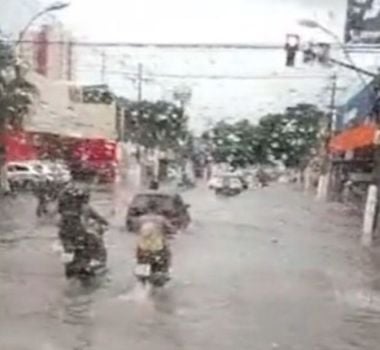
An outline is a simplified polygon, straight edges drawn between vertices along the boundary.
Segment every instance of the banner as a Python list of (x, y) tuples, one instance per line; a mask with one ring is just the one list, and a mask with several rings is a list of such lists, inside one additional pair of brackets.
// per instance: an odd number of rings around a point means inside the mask
[(345, 42), (349, 44), (353, 43), (376, 44), (380, 44), (380, 0), (348, 0), (347, 13), (345, 32)]

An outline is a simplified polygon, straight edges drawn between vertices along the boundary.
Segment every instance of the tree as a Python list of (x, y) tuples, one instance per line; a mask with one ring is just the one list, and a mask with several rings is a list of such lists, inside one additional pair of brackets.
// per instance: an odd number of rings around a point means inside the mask
[(4, 135), (8, 129), (18, 129), (22, 128), (23, 122), (25, 117), (29, 112), (33, 101), (33, 97), (37, 92), (37, 88), (25, 79), (21, 73), (21, 66), (15, 63), (14, 51), (12, 47), (0, 41), (0, 189), (7, 190), (7, 184), (5, 168), (4, 169), (6, 152)]
[(256, 128), (247, 119), (233, 123), (227, 123), (223, 121), (219, 122), (209, 131), (203, 134), (203, 138), (207, 143), (211, 144), (211, 151), (214, 161), (218, 163), (228, 163), (235, 167), (244, 167), (259, 162), (258, 153), (259, 141), (256, 136)]
[(165, 101), (150, 102), (150, 101), (133, 102), (124, 100), (122, 106), (124, 110), (125, 122), (125, 131), (127, 139), (134, 143), (143, 146), (148, 149), (159, 148), (163, 150), (170, 149), (176, 149), (184, 145), (188, 136), (187, 121), (187, 117), (183, 114), (182, 109), (169, 102)]
[(287, 108), (284, 114), (270, 114), (261, 118), (257, 128), (257, 133), (260, 145), (261, 157), (271, 163), (278, 161), (282, 162), (286, 167), (294, 167), (299, 166), (302, 160), (310, 155), (317, 143), (318, 139), (318, 133), (321, 119), (324, 117), (324, 112), (320, 111), (316, 106), (308, 104), (299, 104), (295, 106)]
[(284, 113), (273, 114), (269, 114), (261, 118), (257, 125), (253, 125), (247, 119), (232, 123), (219, 122), (210, 130), (203, 135), (204, 139), (211, 143), (212, 147), (212, 153), (214, 160), (218, 163), (226, 162), (235, 167), (244, 167), (255, 164), (273, 164), (279, 162), (288, 167), (294, 167), (299, 166), (302, 161), (311, 154), (318, 140), (318, 135), (320, 120), (324, 117), (324, 113), (314, 106), (307, 104), (300, 104), (293, 107), (288, 107)]

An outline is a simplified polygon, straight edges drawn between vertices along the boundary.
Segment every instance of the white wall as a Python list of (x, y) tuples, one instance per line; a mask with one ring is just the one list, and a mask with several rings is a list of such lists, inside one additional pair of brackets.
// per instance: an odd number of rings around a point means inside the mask
[(25, 123), (26, 129), (54, 133), (59, 133), (65, 135), (82, 137), (116, 139), (116, 109), (115, 104), (108, 105), (73, 103), (69, 98), (69, 85), (58, 81), (52, 81), (35, 73), (30, 72), (26, 78), (38, 87), (40, 97), (36, 102), (35, 111)]

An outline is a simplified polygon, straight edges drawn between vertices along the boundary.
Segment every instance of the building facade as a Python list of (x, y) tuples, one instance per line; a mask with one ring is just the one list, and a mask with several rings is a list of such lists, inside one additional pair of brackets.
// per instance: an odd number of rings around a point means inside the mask
[(39, 93), (39, 99), (35, 105), (35, 111), (25, 123), (26, 130), (44, 132), (82, 138), (102, 138), (110, 140), (117, 140), (116, 109), (116, 104), (112, 101), (105, 103), (84, 103), (82, 99), (73, 98), (72, 90), (82, 89), (68, 82), (49, 79), (37, 73), (30, 72), (26, 78), (38, 87)]
[(25, 43), (22, 44), (20, 49), (22, 57), (27, 63), (30, 69), (52, 80), (72, 80), (73, 76), (73, 66), (74, 62), (73, 51), (73, 38), (60, 22), (55, 22), (42, 26), (36, 30), (30, 31), (26, 34), (24, 39)]

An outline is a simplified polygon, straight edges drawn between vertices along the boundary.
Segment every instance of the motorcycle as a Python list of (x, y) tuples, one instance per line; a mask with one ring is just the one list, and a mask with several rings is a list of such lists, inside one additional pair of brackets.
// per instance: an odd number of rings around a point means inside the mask
[(103, 274), (106, 272), (106, 266), (105, 261), (83, 257), (83, 254), (76, 251), (73, 253), (65, 253), (68, 257), (65, 263), (65, 275), (67, 279), (76, 278), (84, 282)]
[(97, 225), (92, 232), (89, 228), (82, 236), (78, 237), (70, 252), (65, 252), (62, 257), (65, 268), (65, 274), (68, 279), (77, 278), (82, 281), (85, 281), (103, 274), (106, 272), (107, 252), (103, 240), (104, 227), (101, 225)]
[(158, 252), (154, 252), (138, 250), (137, 259), (137, 265), (135, 266), (134, 273), (137, 279), (144, 285), (149, 284), (155, 287), (163, 287), (170, 279), (169, 265), (168, 260), (168, 256), (169, 252), (166, 250)]
[(195, 188), (196, 185), (195, 182), (189, 179), (183, 179), (177, 184), (178, 188), (185, 190), (189, 190)]

